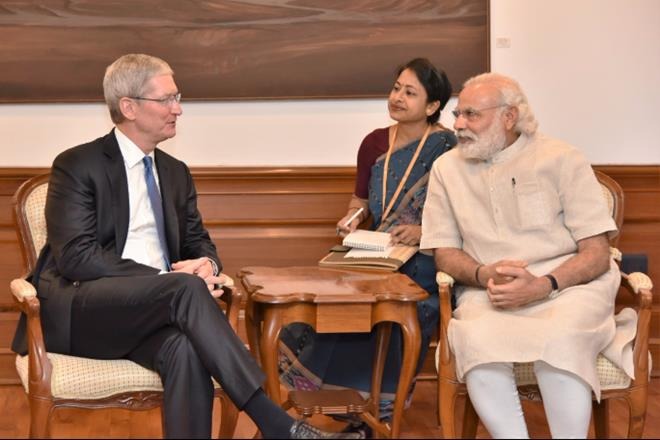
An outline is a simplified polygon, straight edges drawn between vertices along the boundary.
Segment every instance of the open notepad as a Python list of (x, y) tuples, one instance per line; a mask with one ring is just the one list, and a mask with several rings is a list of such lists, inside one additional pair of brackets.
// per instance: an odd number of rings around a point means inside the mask
[(319, 265), (329, 267), (366, 268), (393, 271), (397, 270), (419, 250), (417, 246), (398, 245), (390, 246), (391, 237), (389, 233), (365, 230), (356, 230), (345, 237), (342, 242), (343, 246), (334, 246), (330, 253), (320, 260)]
[(358, 229), (348, 234), (343, 240), (342, 244), (347, 247), (358, 249), (384, 252), (390, 247), (391, 235), (386, 232), (382, 232)]

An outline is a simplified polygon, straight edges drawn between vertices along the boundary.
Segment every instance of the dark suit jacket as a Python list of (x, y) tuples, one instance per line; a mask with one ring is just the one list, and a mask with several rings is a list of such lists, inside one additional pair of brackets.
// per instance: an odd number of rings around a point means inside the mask
[[(155, 275), (159, 270), (121, 257), (127, 236), (129, 223), (129, 200), (125, 166), (114, 131), (105, 136), (62, 152), (53, 162), (45, 210), (48, 240), (40, 255), (31, 281), (36, 286), (41, 305), (41, 316), (47, 351), (70, 353), (70, 330), (72, 295), (78, 285), (105, 277), (117, 277)], [(184, 163), (156, 148), (155, 154), (163, 205), (170, 262), (209, 256), (222, 268), (215, 247), (203, 225), (197, 206), (197, 195), (189, 169)], [(24, 354), (27, 350), (25, 316), (21, 316), (12, 346), (13, 351)], [(130, 285), (118, 285), (117, 289), (130, 289)]]

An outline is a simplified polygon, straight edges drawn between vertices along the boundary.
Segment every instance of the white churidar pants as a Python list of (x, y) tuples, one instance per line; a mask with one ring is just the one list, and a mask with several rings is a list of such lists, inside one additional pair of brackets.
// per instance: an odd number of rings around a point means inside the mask
[[(514, 375), (512, 363), (487, 363), (475, 367), (466, 373), (465, 379), (471, 401), (481, 421), (493, 438), (529, 438)], [(538, 361), (533, 364), (552, 438), (586, 438), (588, 433), (592, 404), (592, 391), (590, 386), (577, 376), (564, 370), (557, 369), (542, 361)]]

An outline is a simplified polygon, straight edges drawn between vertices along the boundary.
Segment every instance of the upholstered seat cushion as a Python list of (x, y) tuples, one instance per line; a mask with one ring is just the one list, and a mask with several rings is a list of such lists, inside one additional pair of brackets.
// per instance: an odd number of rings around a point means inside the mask
[[(597, 358), (596, 365), (597, 373), (601, 387), (601, 390), (624, 389), (629, 387), (631, 380), (629, 376), (622, 370), (601, 354)], [(514, 373), (516, 378), (516, 382), (518, 386), (537, 384), (532, 363), (516, 363), (514, 366)]]
[[(80, 399), (84, 400), (99, 399), (122, 393), (143, 391), (163, 391), (161, 380), (158, 374), (131, 361), (123, 359), (113, 360), (99, 360), (52, 353), (47, 354), (52, 366), (51, 390), (54, 397), (58, 399)], [(16, 367), (23, 386), (28, 391), (28, 356), (16, 356)], [(215, 388), (219, 388), (218, 384), (214, 381)]]
[[(597, 373), (601, 386), (601, 390), (624, 389), (629, 387), (631, 380), (626, 373), (601, 354), (597, 358), (596, 368), (597, 366)], [(529, 363), (514, 363), (514, 373), (516, 378), (516, 382), (518, 386), (537, 384), (532, 362)], [(439, 356), (439, 349), (436, 352), (436, 370), (438, 366)]]

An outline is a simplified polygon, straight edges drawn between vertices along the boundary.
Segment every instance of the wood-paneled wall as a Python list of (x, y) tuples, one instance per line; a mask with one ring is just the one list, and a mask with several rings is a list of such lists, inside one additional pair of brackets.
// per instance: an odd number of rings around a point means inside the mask
[[(351, 167), (272, 168), (268, 167), (232, 168), (192, 168), (198, 192), (200, 209), (206, 226), (219, 249), (225, 272), (233, 276), (242, 267), (249, 265), (287, 266), (294, 265), (314, 265), (338, 239), (335, 235), (335, 222), (344, 214), (353, 186), (355, 170)], [(596, 166), (620, 183), (625, 193), (625, 216), (620, 248), (623, 252), (648, 254), (650, 275), (660, 286), (660, 237), (660, 166)], [(13, 194), (20, 184), (31, 176), (47, 172), (44, 168), (0, 168), (0, 287), (0, 308), (0, 383), (15, 383), (17, 380), (9, 347), (18, 314), (8, 288), (11, 279), (23, 273), (23, 263), (13, 221), (11, 200)], [(652, 325), (651, 348), (654, 360), (654, 374), (660, 374), (660, 299), (656, 297)]]

